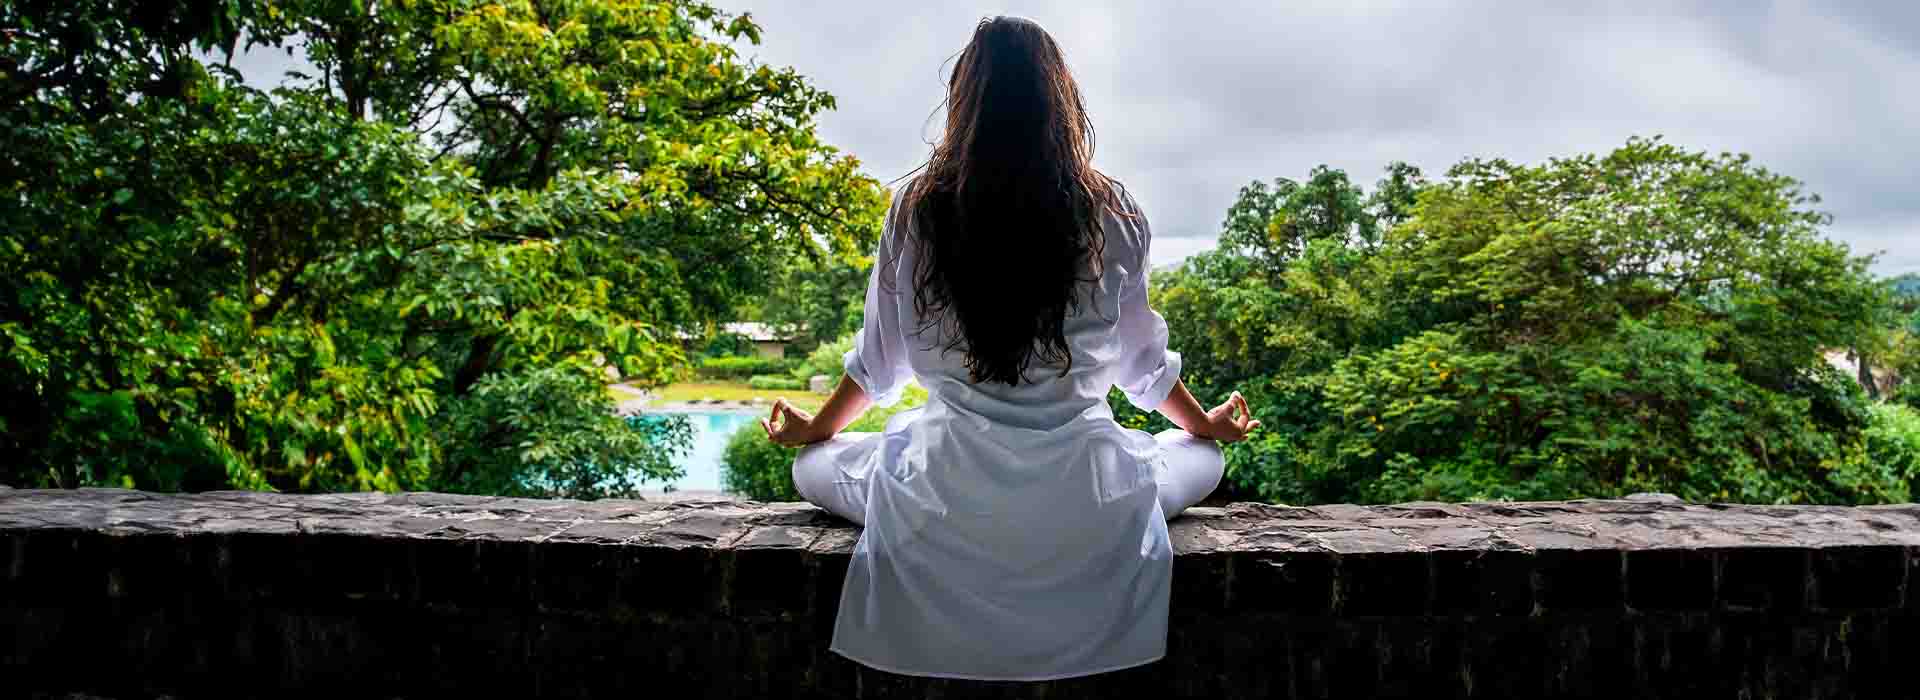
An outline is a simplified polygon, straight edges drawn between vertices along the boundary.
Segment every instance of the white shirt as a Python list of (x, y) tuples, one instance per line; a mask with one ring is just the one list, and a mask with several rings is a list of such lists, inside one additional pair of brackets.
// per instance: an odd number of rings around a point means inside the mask
[(890, 213), (866, 295), (864, 325), (844, 359), (847, 375), (881, 405), (892, 405), (913, 376), (930, 391), (927, 405), (894, 415), (866, 462), (868, 513), (843, 590), (831, 649), (871, 667), (906, 674), (989, 680), (1045, 680), (1104, 672), (1151, 662), (1164, 656), (1172, 555), (1153, 470), (1160, 454), (1153, 436), (1117, 425), (1105, 398), (1113, 385), (1144, 411), (1156, 408), (1179, 379), (1180, 355), (1167, 349), (1167, 325), (1146, 303), (1150, 228), (1131, 197), (1125, 197), (1129, 217), (1108, 213), (1104, 219), (1104, 275), (1063, 327), (1074, 359), (1068, 375), (1042, 366), (1029, 373), (1038, 383), (972, 384), (957, 349), (942, 356), (940, 343), (908, 335), (920, 327), (913, 306), (915, 251), (910, 232), (894, 230)]

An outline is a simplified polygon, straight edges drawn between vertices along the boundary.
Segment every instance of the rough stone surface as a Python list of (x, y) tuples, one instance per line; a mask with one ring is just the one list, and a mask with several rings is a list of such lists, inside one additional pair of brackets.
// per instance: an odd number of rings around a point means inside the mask
[(1294, 507), (1248, 504), (1190, 510), (1170, 527), (1177, 554), (1168, 658), (1138, 669), (1041, 685), (904, 678), (863, 669), (826, 651), (840, 587), (858, 531), (808, 505), (737, 502), (542, 501), (422, 493), (295, 496), (239, 492), (170, 495), (114, 490), (0, 490), (0, 693), (120, 697), (436, 697), (444, 695), (602, 697), (636, 693), (672, 697), (1373, 697), (1879, 697), (1883, 688), (1910, 688), (1908, 661), (1920, 646), (1920, 505), (1855, 508), (1688, 505), (1653, 493), (1618, 501)]

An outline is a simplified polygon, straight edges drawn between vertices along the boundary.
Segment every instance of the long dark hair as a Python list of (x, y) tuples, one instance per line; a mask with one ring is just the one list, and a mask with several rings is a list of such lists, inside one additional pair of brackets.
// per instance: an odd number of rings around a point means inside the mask
[(1100, 280), (1104, 212), (1123, 212), (1119, 185), (1093, 169), (1094, 131), (1077, 86), (1055, 41), (1038, 25), (1020, 18), (997, 17), (981, 21), (955, 64), (948, 87), (945, 133), (918, 175), (906, 187), (894, 212), (896, 231), (909, 226), (918, 241), (914, 305), (926, 331), (950, 320), (956, 334), (943, 340), (945, 350), (963, 350), (970, 381), (1019, 385), (1031, 365), (1057, 366), (1064, 377), (1073, 361), (1063, 327), (1066, 317), (1080, 309), (1079, 286)]

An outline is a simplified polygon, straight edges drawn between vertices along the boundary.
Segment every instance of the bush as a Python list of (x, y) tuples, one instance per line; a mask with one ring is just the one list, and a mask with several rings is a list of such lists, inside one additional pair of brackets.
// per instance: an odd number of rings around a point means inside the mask
[(1871, 420), (1866, 431), (1866, 448), (1871, 460), (1895, 470), (1908, 481), (1911, 490), (1920, 479), (1920, 411), (1906, 406), (1880, 403), (1871, 409)]
[(720, 332), (713, 337), (700, 354), (709, 357), (752, 357), (756, 352), (755, 344), (750, 338), (742, 334), (730, 332)]
[(755, 375), (777, 374), (788, 371), (789, 366), (786, 361), (756, 357), (710, 357), (702, 359), (696, 372), (699, 377), (709, 379), (744, 380)]
[[(483, 377), (469, 394), (449, 403), (436, 418), (445, 422), (435, 432), (447, 436), (446, 460), (464, 467), (459, 473), (436, 475), (424, 485), (434, 491), (524, 497), (588, 499), (634, 497), (644, 480), (665, 481), (683, 475), (672, 461), (691, 446), (692, 430), (684, 415), (663, 414), (629, 419), (615, 415), (611, 399), (593, 373), (576, 368), (532, 368), (522, 371), (494, 373)], [(527, 424), (526, 429), (503, 433), (494, 426)]]
[(1920, 378), (1908, 378), (1897, 387), (1889, 398), (1889, 402), (1907, 407), (1911, 409), (1920, 409)]
[[(793, 484), (791, 470), (797, 449), (779, 446), (769, 441), (758, 425), (750, 425), (735, 431), (730, 437), (723, 456), (722, 479), (725, 490), (758, 501), (802, 501)], [(847, 427), (846, 432), (878, 432), (884, 429), (886, 421), (899, 412), (926, 403), (927, 392), (916, 384), (909, 386), (901, 401), (892, 407), (872, 409)]]
[(765, 390), (802, 390), (806, 388), (806, 382), (787, 375), (754, 375), (748, 379), (749, 388)]
[(758, 425), (748, 425), (737, 430), (730, 436), (723, 455), (722, 478), (724, 490), (758, 501), (801, 501), (791, 477), (791, 469), (797, 449), (778, 445), (770, 441)]
[(824, 375), (830, 378), (829, 386), (835, 385), (844, 373), (843, 357), (852, 347), (852, 335), (850, 334), (834, 341), (820, 345), (791, 371), (794, 376), (804, 382), (813, 376)]
[(1833, 479), (1873, 493), (1886, 502), (1908, 502), (1916, 488), (1920, 488), (1920, 411), (1901, 404), (1881, 403), (1870, 407), (1861, 445), (1834, 473)]

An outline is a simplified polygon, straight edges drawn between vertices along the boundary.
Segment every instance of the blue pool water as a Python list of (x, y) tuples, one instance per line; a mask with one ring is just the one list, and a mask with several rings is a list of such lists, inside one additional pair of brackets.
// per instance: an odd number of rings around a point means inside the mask
[(684, 476), (671, 482), (649, 482), (642, 487), (646, 490), (722, 491), (721, 461), (729, 437), (735, 430), (754, 426), (761, 414), (746, 412), (690, 412), (679, 414), (687, 417), (693, 430), (692, 449), (674, 462), (686, 471)]

